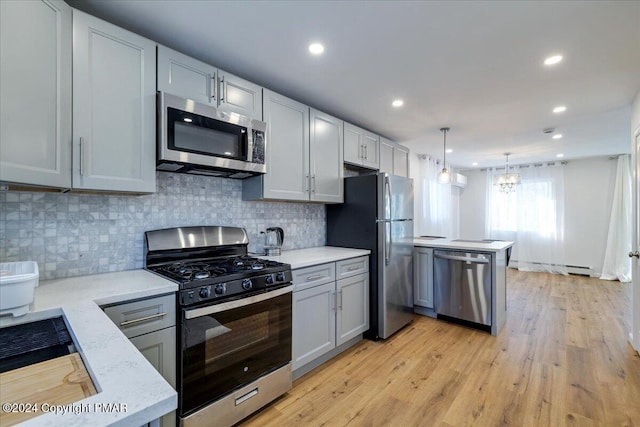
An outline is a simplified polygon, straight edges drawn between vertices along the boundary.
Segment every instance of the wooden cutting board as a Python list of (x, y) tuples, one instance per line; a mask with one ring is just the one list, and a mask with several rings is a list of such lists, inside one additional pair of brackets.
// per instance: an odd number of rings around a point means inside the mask
[(37, 405), (38, 412), (6, 412), (0, 409), (0, 426), (10, 426), (42, 414), (41, 405), (45, 403), (51, 405), (63, 405), (72, 403), (96, 394), (96, 390), (78, 353), (71, 354), (21, 368), (5, 372), (0, 374), (0, 403), (22, 403), (30, 405)]

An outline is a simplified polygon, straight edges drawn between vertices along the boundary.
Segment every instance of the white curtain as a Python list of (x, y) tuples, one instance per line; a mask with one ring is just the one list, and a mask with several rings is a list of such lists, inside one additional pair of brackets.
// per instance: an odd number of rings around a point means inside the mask
[(530, 166), (517, 169), (521, 176), (521, 184), (516, 186), (514, 192), (508, 193), (499, 192), (499, 187), (493, 185), (493, 176), (505, 170), (488, 170), (486, 186), (486, 233), (489, 238), (515, 241), (514, 257), (517, 261), (518, 269), (525, 271), (539, 271), (567, 275), (567, 271), (564, 244), (564, 167), (559, 164), (551, 166)]
[(452, 237), (453, 227), (451, 200), (451, 184), (443, 185), (438, 182), (438, 175), (442, 167), (438, 161), (429, 157), (420, 158), (420, 176), (422, 191), (420, 227), (419, 225), (418, 235), (440, 236), (445, 237)]
[(620, 155), (617, 161), (617, 168), (613, 199), (605, 256), (601, 278), (605, 280), (618, 280), (622, 282), (631, 282), (631, 259), (627, 256), (632, 244), (632, 199), (630, 161), (630, 155)]

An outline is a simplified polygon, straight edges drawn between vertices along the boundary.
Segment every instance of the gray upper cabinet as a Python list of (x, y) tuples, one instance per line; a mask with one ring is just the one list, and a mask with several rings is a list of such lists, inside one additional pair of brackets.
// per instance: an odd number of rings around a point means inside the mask
[(243, 180), (243, 199), (248, 200), (265, 199), (299, 201), (309, 201), (309, 107), (305, 105), (264, 88), (264, 120), (267, 124), (266, 151), (267, 173), (262, 175)]
[(72, 178), (73, 187), (83, 189), (147, 193), (155, 191), (156, 136), (155, 132), (156, 46), (154, 42), (75, 9), (73, 15), (73, 171)]
[(403, 146), (397, 145), (394, 148), (393, 165), (394, 175), (397, 175), (409, 178), (409, 150)]
[(243, 200), (265, 199), (297, 201), (310, 201), (330, 203), (341, 203), (343, 199), (343, 169), (342, 165), (343, 135), (343, 122), (336, 118), (312, 109), (305, 105), (264, 88), (264, 120), (267, 124), (267, 136), (266, 140), (267, 152), (267, 171), (265, 175), (243, 179)]
[(42, 1), (0, 1), (0, 181), (33, 185), (66, 188), (71, 187), (71, 109), (72, 13), (71, 8), (61, 0)]
[(384, 172), (386, 173), (393, 174), (393, 150), (394, 146), (392, 142), (386, 138), (380, 137), (379, 153), (380, 167), (380, 172)]
[(310, 157), (311, 193), (310, 200), (315, 201), (333, 203), (343, 203), (343, 121), (314, 109), (310, 109)]
[(262, 120), (263, 116), (263, 91), (262, 87), (222, 70), (218, 70), (219, 94), (219, 108), (225, 111), (232, 112), (251, 117), (258, 120)]
[(385, 138), (380, 137), (380, 147), (379, 151), (380, 161), (380, 171), (400, 176), (409, 177), (409, 150), (405, 147), (395, 143)]
[(194, 100), (199, 103), (216, 106), (217, 102), (216, 77), (216, 68), (174, 50), (168, 48), (164, 46), (158, 45), (157, 50), (157, 90)]
[(344, 125), (344, 162), (373, 169), (379, 169), (379, 139), (378, 135), (356, 126), (345, 122)]
[(166, 47), (158, 45), (157, 89), (162, 91), (193, 100), (200, 103), (215, 106), (224, 111), (233, 112), (259, 120), (263, 119), (262, 102), (262, 87), (241, 78)]

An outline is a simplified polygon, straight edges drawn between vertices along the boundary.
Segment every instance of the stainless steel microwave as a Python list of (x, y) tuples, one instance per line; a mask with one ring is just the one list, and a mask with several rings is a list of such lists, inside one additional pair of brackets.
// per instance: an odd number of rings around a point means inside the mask
[(244, 179), (250, 176), (266, 173), (265, 155), (266, 143), (265, 139), (266, 123), (231, 112), (221, 111), (214, 107), (159, 91), (157, 97), (157, 124), (158, 128), (157, 170)]

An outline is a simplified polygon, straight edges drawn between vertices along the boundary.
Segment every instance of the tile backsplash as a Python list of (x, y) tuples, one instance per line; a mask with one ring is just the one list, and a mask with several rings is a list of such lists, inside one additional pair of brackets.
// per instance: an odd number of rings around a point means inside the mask
[(280, 226), (285, 230), (284, 250), (325, 245), (326, 239), (326, 218), (324, 205), (299, 203), (241, 201), (242, 184), (240, 180), (157, 172), (157, 193), (141, 196), (66, 194), (31, 192), (0, 192), (0, 262), (32, 260), (38, 262), (41, 280), (97, 273), (143, 268), (144, 250), (144, 231), (171, 227), (197, 225), (219, 225), (245, 227), (249, 236), (249, 252), (260, 252), (263, 240), (259, 232), (270, 226)]

